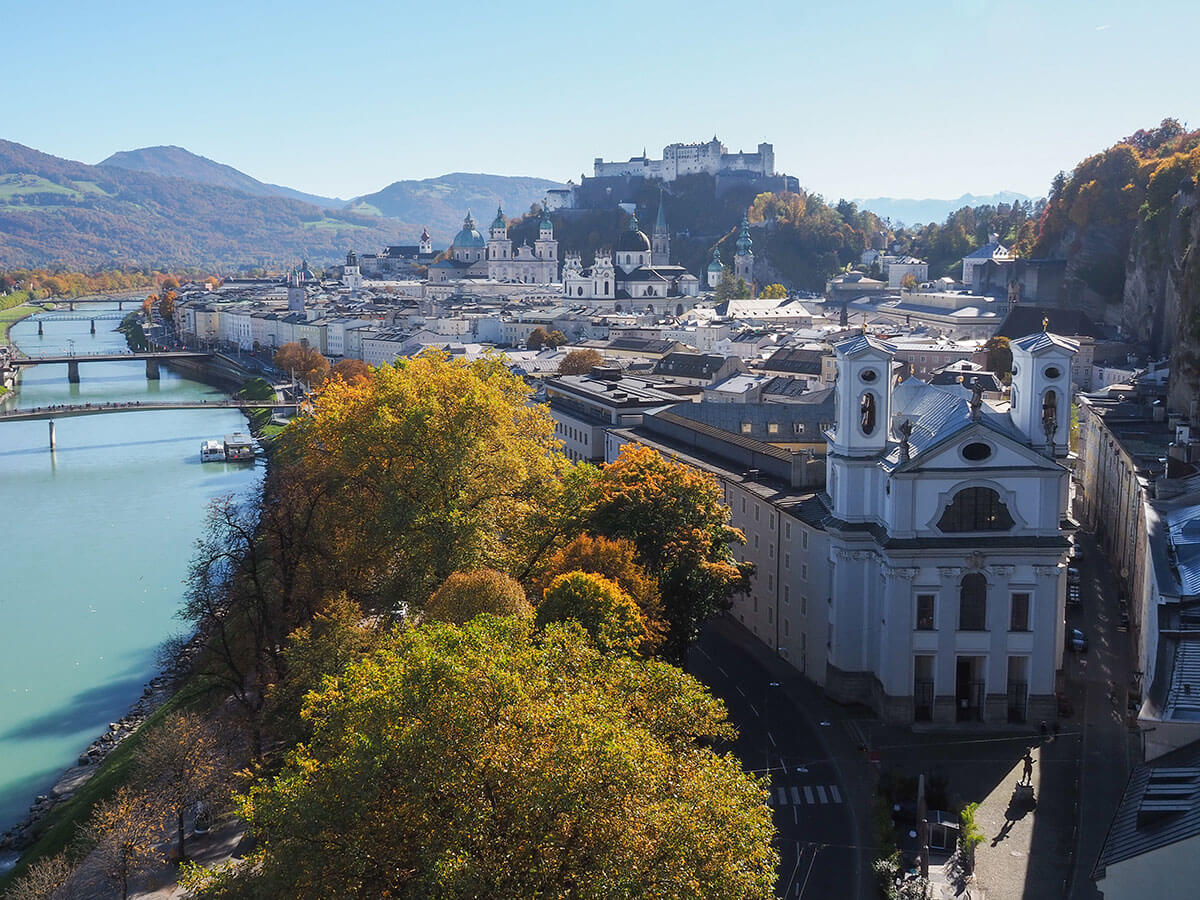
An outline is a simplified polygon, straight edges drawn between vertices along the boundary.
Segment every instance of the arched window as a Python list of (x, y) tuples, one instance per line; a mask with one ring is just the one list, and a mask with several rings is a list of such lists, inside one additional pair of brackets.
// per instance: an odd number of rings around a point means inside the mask
[(1045, 425), (1053, 422), (1057, 425), (1057, 395), (1055, 390), (1048, 390), (1044, 396), (1042, 414), (1042, 420)]
[(1007, 531), (1014, 527), (1012, 516), (996, 491), (986, 487), (973, 487), (959, 490), (938, 521), (937, 528), (943, 532)]
[(609, 291), (609, 283), (606, 279), (603, 284), (603, 291), (606, 295)]
[(876, 427), (876, 406), (874, 394), (865, 391), (860, 398), (860, 427), (864, 435), (871, 435)]
[(683, 316), (684, 308), (682, 304), (677, 304), (676, 309), (676, 316)]
[(963, 577), (960, 588), (959, 631), (986, 631), (987, 582), (983, 574), (977, 573), (969, 573)]

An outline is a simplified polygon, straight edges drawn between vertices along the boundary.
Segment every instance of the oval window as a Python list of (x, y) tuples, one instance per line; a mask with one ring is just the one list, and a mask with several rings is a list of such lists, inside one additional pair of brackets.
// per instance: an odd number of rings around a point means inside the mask
[(878, 373), (872, 369), (865, 369), (860, 374), (860, 380), (866, 383), (872, 383), (876, 381), (878, 377)]
[(971, 442), (964, 446), (961, 451), (963, 458), (972, 462), (977, 462), (985, 460), (991, 456), (993, 451), (990, 445), (982, 442)]
[(1044, 372), (1046, 378), (1051, 380), (1058, 379), (1062, 374), (1060, 369), (1054, 366), (1048, 366)]
[(1016, 375), (1018, 374), (1018, 368), (1016, 364), (1011, 365), (1011, 374), (1015, 376)]

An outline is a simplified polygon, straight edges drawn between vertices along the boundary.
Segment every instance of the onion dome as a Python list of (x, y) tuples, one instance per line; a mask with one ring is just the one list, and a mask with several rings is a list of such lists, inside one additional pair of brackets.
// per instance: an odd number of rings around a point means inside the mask
[(707, 267), (707, 271), (715, 273), (723, 272), (724, 266), (721, 260), (718, 247), (714, 247), (712, 260)]
[(498, 204), (496, 216), (491, 226), (492, 230), (499, 229), (506, 229), (507, 223), (501, 208)]

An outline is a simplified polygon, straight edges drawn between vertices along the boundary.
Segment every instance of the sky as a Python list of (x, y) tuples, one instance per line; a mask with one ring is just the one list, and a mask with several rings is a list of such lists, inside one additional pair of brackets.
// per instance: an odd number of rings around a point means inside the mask
[(1041, 197), (1056, 172), (1169, 115), (1200, 128), (1200, 99), (1191, 44), (1200, 21), (1196, 0), (917, 0), (910, 2), (800, 0), (523, 3), (312, 2), (82, 2), (5, 3), (6, 63), (0, 74), (0, 137), (93, 165), (118, 150), (173, 143), (269, 182), (343, 199), (379, 190), (392, 182), (462, 171), (572, 179), (591, 173), (593, 158), (659, 157), (665, 144), (720, 138), (732, 152), (772, 142), (778, 169), (824, 197), (954, 197), (1010, 190)]

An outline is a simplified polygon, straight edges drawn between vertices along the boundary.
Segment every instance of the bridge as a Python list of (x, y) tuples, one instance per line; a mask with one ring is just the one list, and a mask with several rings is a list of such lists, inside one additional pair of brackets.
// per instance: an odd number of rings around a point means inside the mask
[(227, 400), (145, 403), (135, 401), (56, 405), (23, 409), (0, 410), (0, 421), (48, 421), (49, 431), (49, 447), (52, 452), (56, 446), (55, 419), (122, 413), (146, 412), (166, 410), (219, 409), (239, 409), (244, 411), (254, 409), (297, 410), (298, 404), (294, 402)]
[(160, 351), (162, 352), (119, 353), (30, 357), (26, 356), (9, 359), (8, 365), (16, 369), (48, 364), (66, 364), (68, 368), (68, 382), (73, 383), (80, 383), (79, 364), (86, 362), (145, 361), (147, 379), (156, 380), (160, 378), (159, 363), (180, 359), (211, 358), (213, 353), (201, 351)]
[[(55, 322), (66, 321), (77, 322), (85, 320), (85, 317), (68, 313), (51, 313), (38, 314), (38, 322)], [(92, 321), (103, 321), (107, 320), (116, 321), (124, 319), (127, 314), (122, 312), (110, 311), (102, 312), (85, 316)]]
[[(97, 295), (74, 298), (53, 297), (44, 302), (51, 302), (58, 306), (66, 304), (71, 311), (75, 311), (77, 305), (84, 305), (104, 303), (118, 303), (118, 310), (124, 310), (124, 303), (130, 303), (132, 308), (140, 307), (144, 299), (143, 293), (139, 292), (133, 296), (126, 295), (122, 297)], [(146, 292), (152, 292), (153, 288), (146, 288)]]

